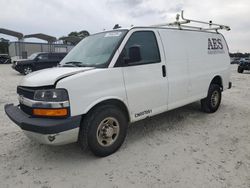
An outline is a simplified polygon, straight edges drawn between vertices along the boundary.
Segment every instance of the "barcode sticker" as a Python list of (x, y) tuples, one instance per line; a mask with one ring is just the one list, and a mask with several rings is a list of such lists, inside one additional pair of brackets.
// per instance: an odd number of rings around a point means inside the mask
[(117, 37), (121, 35), (121, 32), (109, 32), (111, 33), (106, 33), (104, 37)]

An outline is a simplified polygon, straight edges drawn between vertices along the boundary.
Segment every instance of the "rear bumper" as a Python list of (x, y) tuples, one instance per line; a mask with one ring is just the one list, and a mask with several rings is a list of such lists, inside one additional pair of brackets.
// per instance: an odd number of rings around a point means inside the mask
[(23, 112), (18, 106), (14, 106), (13, 104), (7, 104), (4, 108), (6, 113), (11, 120), (15, 123), (22, 129), (23, 129), (27, 136), (38, 141), (42, 143), (49, 144), (53, 144), (57, 145), (67, 143), (67, 139), (70, 142), (77, 141), (78, 134), (81, 121), (81, 116), (77, 116), (71, 117), (64, 119), (57, 119), (39, 118), (35, 118)]

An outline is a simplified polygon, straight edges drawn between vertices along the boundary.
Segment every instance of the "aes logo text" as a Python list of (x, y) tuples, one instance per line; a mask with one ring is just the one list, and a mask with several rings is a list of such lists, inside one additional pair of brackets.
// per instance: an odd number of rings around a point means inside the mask
[(223, 49), (223, 45), (221, 39), (212, 38), (208, 38), (208, 50), (212, 50)]

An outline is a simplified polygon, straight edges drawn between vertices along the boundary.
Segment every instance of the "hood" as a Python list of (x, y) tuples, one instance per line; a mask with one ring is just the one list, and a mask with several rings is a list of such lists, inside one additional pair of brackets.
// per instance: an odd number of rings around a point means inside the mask
[(21, 61), (30, 61), (32, 59), (15, 59), (17, 60), (13, 60), (18, 62)]
[(20, 86), (33, 87), (38, 87), (43, 86), (54, 85), (57, 80), (65, 77), (70, 76), (75, 74), (93, 69), (95, 68), (91, 67), (56, 67), (54, 68), (45, 69), (38, 71), (34, 72), (27, 75), (23, 78), (19, 84)]
[(33, 61), (35, 60), (27, 59), (16, 59), (13, 61), (18, 62), (22, 62)]
[(23, 64), (21, 63), (26, 63), (33, 62), (35, 60), (25, 59), (17, 59), (12, 61), (14, 62), (12, 63), (16, 63), (15, 62), (19, 64), (19, 63)]

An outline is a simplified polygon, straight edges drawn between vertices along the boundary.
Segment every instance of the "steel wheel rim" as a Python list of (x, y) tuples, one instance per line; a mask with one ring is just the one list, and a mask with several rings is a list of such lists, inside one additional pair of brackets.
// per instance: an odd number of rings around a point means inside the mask
[(31, 73), (32, 71), (33, 70), (29, 67), (25, 67), (27, 68), (24, 68), (24, 73), (27, 74)]
[(218, 91), (214, 91), (212, 94), (211, 99), (211, 103), (212, 107), (216, 107), (217, 106), (219, 102), (219, 97), (220, 99), (219, 94), (219, 92)]
[(112, 145), (117, 139), (119, 134), (120, 128), (119, 122), (114, 118), (112, 117), (108, 117), (103, 120), (102, 120), (98, 126), (96, 135), (98, 143), (102, 146), (107, 147)]

